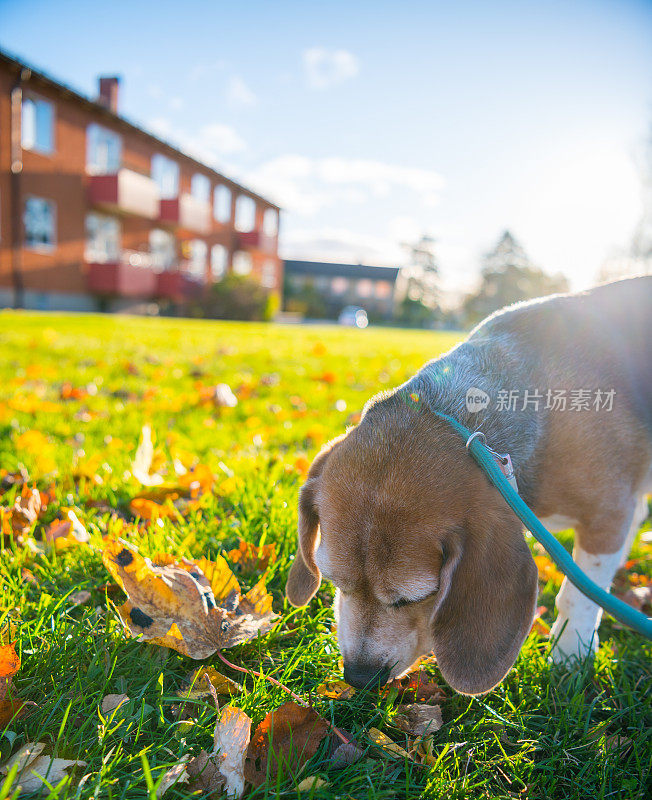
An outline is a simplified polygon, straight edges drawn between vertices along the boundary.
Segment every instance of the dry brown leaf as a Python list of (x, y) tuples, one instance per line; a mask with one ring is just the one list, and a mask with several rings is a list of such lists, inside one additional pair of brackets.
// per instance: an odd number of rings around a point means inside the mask
[(220, 772), (216, 763), (206, 751), (202, 750), (198, 755), (189, 761), (186, 768), (190, 781), (190, 789), (194, 792), (199, 791), (209, 793), (213, 793), (224, 788), (226, 782), (225, 778)]
[(631, 606), (641, 611), (647, 606), (652, 606), (652, 584), (634, 586), (624, 593), (621, 598), (622, 600)]
[(183, 756), (179, 762), (165, 772), (156, 790), (156, 798), (161, 798), (169, 788), (178, 783), (188, 783), (189, 777), (186, 767), (188, 762), (188, 756)]
[(123, 704), (128, 702), (130, 698), (125, 694), (108, 694), (103, 699), (101, 705), (101, 710), (103, 715), (109, 715)]
[(225, 777), (227, 795), (231, 797), (241, 797), (244, 791), (244, 785), (245, 757), (250, 740), (251, 719), (240, 709), (230, 705), (224, 708), (215, 728), (213, 756), (220, 772)]
[(400, 705), (395, 719), (395, 723), (398, 728), (411, 734), (421, 736), (432, 733), (440, 729), (443, 723), (441, 708), (437, 705), (418, 704)]
[(161, 566), (129, 549), (122, 543), (108, 539), (103, 554), (103, 561), (108, 570), (128, 595), (128, 600), (118, 611), (131, 634), (151, 643), (172, 648), (185, 655), (195, 659), (206, 659), (217, 651), (251, 639), (271, 629), (275, 616), (271, 611), (271, 598), (261, 581), (242, 598), (239, 593), (239, 586), (227, 565), (224, 570), (220, 561), (210, 562), (205, 559), (176, 561), (170, 556), (156, 558)]
[(343, 768), (359, 761), (365, 755), (364, 751), (354, 742), (348, 742), (350, 743), (338, 745), (331, 758), (331, 766), (338, 768)]
[(425, 670), (419, 669), (414, 672), (408, 674), (400, 679), (396, 679), (383, 688), (382, 692), (385, 696), (389, 690), (393, 688), (397, 689), (400, 695), (402, 700), (423, 701), (432, 699), (441, 700), (446, 699), (446, 694), (443, 688), (438, 685), (428, 674)]
[(55, 520), (48, 528), (45, 533), (46, 542), (47, 541), (54, 545), (55, 549), (58, 551), (71, 548), (83, 544), (87, 544), (90, 540), (90, 536), (86, 529), (72, 509), (68, 509), (63, 520)]
[(14, 765), (18, 764), (18, 771), (13, 786), (21, 786), (20, 794), (35, 792), (46, 787), (44, 780), (55, 786), (64, 778), (69, 777), (68, 770), (76, 766), (85, 767), (87, 762), (55, 758), (42, 754), (45, 745), (41, 743), (28, 743), (6, 762), (0, 770), (2, 774), (7, 775)]
[(294, 775), (317, 751), (321, 742), (328, 732), (328, 723), (311, 708), (303, 707), (294, 702), (287, 702), (276, 710), (269, 713), (257, 727), (250, 744), (245, 763), (245, 775), (248, 781), (259, 787), (269, 778), (273, 781), (280, 768)]
[(12, 511), (11, 520), (12, 528), (14, 533), (23, 535), (27, 534), (40, 515), (42, 508), (40, 491), (36, 488), (31, 488), (24, 484), (20, 494), (16, 497)]

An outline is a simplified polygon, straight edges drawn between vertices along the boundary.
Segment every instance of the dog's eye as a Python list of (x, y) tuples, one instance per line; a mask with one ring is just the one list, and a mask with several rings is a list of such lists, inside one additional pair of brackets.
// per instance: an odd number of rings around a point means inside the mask
[(409, 605), (413, 605), (424, 601), (437, 594), (438, 590), (437, 588), (428, 594), (420, 598), (413, 599), (401, 598), (390, 605), (393, 608), (400, 608)]

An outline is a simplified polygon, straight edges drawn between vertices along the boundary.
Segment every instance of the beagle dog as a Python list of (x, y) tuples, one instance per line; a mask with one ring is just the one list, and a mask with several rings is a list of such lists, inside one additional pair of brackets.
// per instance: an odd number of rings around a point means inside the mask
[[(359, 424), (327, 445), (313, 461), (299, 498), (298, 547), (285, 590), (293, 605), (305, 605), (319, 588), (322, 575), (337, 587), (334, 607), (346, 681), (356, 687), (387, 681), (406, 671), (419, 656), (434, 651), (442, 675), (455, 690), (469, 695), (488, 692), (506, 676), (530, 630), (537, 601), (537, 571), (520, 522), (471, 457), (457, 433), (430, 409), (450, 414), (472, 430), (481, 430), (494, 451), (510, 454), (520, 495), (545, 525), (554, 530), (575, 528), (574, 561), (598, 584), (608, 590), (618, 566), (625, 561), (634, 536), (647, 513), (646, 493), (652, 491), (652, 276), (619, 280), (581, 293), (557, 295), (512, 306), (489, 317), (450, 352), (430, 362), (404, 385), (369, 400)], [(565, 579), (556, 600), (558, 614), (551, 633), (554, 659), (584, 658), (597, 648), (601, 610)]]

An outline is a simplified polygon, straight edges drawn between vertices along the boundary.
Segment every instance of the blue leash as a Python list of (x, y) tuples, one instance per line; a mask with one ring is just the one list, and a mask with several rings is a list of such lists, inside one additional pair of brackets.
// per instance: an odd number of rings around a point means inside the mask
[(559, 542), (543, 525), (515, 490), (496, 463), (493, 453), (480, 438), (451, 416), (434, 410), (435, 415), (450, 424), (465, 442), (472, 456), (515, 513), (549, 554), (556, 565), (581, 592), (621, 622), (652, 641), (652, 619), (601, 588), (595, 583), (580, 569), (566, 550)]

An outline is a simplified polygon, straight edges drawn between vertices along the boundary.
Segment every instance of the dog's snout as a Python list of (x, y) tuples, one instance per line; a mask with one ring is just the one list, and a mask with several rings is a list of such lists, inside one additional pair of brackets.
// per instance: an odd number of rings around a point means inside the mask
[(344, 664), (344, 678), (347, 683), (352, 686), (360, 689), (383, 685), (388, 681), (390, 674), (390, 668), (369, 662), (354, 662)]

